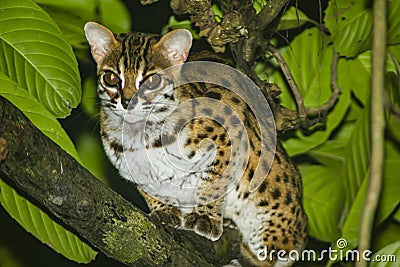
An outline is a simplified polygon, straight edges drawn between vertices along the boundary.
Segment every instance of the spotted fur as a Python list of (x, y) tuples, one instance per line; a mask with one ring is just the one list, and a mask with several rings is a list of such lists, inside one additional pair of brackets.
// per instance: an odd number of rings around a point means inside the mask
[[(294, 262), (267, 258), (265, 261), (258, 258), (263, 249), (274, 250), (302, 250), (305, 244), (307, 219), (302, 206), (302, 190), (300, 174), (279, 142), (276, 147), (275, 157), (271, 166), (265, 159), (260, 159), (261, 148), (260, 133), (254, 116), (244, 101), (232, 92), (215, 85), (196, 83), (183, 85), (166, 91), (170, 81), (166, 78), (161, 77), (163, 86), (158, 86), (160, 77), (154, 76), (162, 69), (185, 62), (191, 45), (191, 34), (184, 30), (177, 30), (163, 36), (135, 33), (115, 35), (101, 25), (89, 22), (85, 27), (86, 36), (91, 46), (93, 57), (97, 61), (99, 82), (98, 93), (101, 100), (101, 136), (107, 155), (126, 180), (134, 181), (127, 164), (136, 169), (144, 177), (149, 177), (149, 184), (161, 182), (152, 179), (153, 175), (146, 164), (141, 159), (144, 149), (153, 153), (155, 166), (166, 180), (170, 177), (180, 176), (200, 185), (212, 185), (205, 190), (199, 190), (196, 196), (197, 205), (193, 208), (180, 206), (176, 203), (167, 203), (139, 188), (146, 200), (153, 215), (168, 225), (179, 228), (189, 229), (212, 240), (216, 240), (221, 236), (223, 229), (223, 219), (231, 219), (242, 234), (242, 264), (258, 266), (289, 266)], [(179, 142), (188, 160), (196, 157), (199, 152), (199, 144), (206, 139), (213, 140), (203, 149), (205, 154), (215, 149), (215, 159), (200, 172), (169, 172), (165, 168), (165, 160), (159, 152), (163, 145), (171, 149)], [(229, 160), (233, 151), (230, 137), (243, 139), (243, 132), (238, 125), (238, 119), (244, 124), (250, 142), (241, 144), (249, 154), (249, 161), (242, 160), (232, 164), (244, 164), (245, 170), (242, 177), (233, 190), (226, 194), (226, 183), (214, 183), (230, 164)], [(183, 116), (167, 122), (166, 118), (175, 107), (188, 100), (193, 100), (188, 113), (208, 115), (217, 119), (197, 118), (187, 122)], [(259, 161), (270, 172), (256, 191), (249, 193), (249, 187)], [(137, 125), (143, 118), (140, 113), (149, 114), (148, 110), (156, 98), (159, 103), (153, 109), (146, 125), (146, 134)], [(205, 97), (219, 101), (227, 105), (213, 108), (195, 101), (199, 97)], [(212, 55), (203, 53), (190, 60), (220, 60)], [(227, 83), (234, 85), (241, 82), (232, 77)], [(139, 86), (147, 81), (151, 84), (139, 90)], [(229, 136), (226, 130), (221, 124), (229, 124)], [(143, 137), (146, 141), (143, 148), (139, 144)], [(161, 125), (165, 126), (168, 131), (160, 132)], [(179, 138), (175, 134), (178, 130), (181, 134)], [(152, 88), (152, 84), (157, 84), (158, 88)], [(135, 111), (135, 116), (128, 115)]]

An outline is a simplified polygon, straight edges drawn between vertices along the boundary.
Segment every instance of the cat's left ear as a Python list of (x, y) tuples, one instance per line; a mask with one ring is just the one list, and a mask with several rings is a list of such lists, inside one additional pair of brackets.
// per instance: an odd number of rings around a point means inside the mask
[(164, 58), (168, 60), (172, 64), (170, 65), (175, 65), (180, 64), (185, 62), (188, 56), (190, 49), (192, 45), (192, 35), (189, 30), (183, 29), (176, 29), (164, 35), (156, 45), (156, 48), (158, 48)]

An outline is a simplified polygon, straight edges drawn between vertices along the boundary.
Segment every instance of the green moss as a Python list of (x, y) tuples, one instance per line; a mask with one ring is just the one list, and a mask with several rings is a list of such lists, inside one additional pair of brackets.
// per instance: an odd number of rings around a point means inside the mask
[(108, 248), (113, 255), (113, 257), (120, 259), (124, 263), (132, 264), (138, 260), (144, 260), (147, 258), (154, 263), (162, 264), (167, 258), (169, 247), (166, 247), (167, 242), (161, 242), (162, 239), (160, 233), (153, 224), (145, 219), (142, 215), (136, 214), (128, 214), (126, 217), (126, 221), (119, 220), (114, 218), (111, 224), (112, 229), (105, 234), (102, 240), (108, 247)]

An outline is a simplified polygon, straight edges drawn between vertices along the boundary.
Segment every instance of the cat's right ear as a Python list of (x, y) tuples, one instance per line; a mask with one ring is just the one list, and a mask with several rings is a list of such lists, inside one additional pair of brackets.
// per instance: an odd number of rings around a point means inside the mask
[(106, 54), (118, 44), (113, 34), (110, 30), (103, 26), (95, 22), (88, 22), (84, 27), (85, 35), (90, 45), (92, 55), (97, 64), (100, 64), (103, 60)]

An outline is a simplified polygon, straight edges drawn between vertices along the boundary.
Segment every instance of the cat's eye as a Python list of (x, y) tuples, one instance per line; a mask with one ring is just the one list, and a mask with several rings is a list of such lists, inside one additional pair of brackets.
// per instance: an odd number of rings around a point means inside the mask
[(119, 85), (120, 85), (121, 81), (119, 77), (114, 73), (111, 71), (105, 71), (103, 75), (103, 80), (104, 84), (108, 87), (115, 87)]
[(162, 85), (163, 78), (158, 74), (154, 74), (145, 79), (142, 85), (143, 88), (147, 90), (154, 90), (160, 88)]

